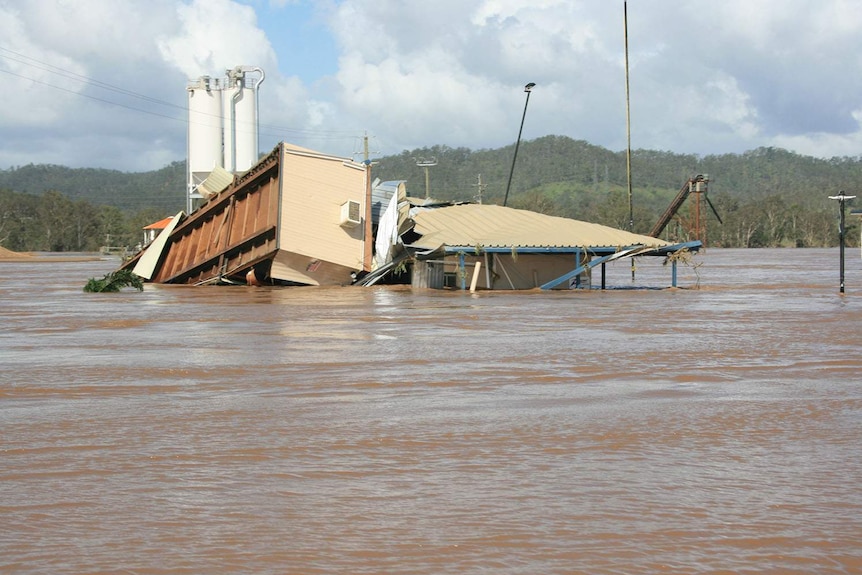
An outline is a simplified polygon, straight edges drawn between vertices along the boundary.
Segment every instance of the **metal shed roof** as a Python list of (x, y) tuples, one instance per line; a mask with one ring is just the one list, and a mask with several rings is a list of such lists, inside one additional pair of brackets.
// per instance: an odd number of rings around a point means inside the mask
[(672, 244), (650, 236), (636, 234), (597, 224), (494, 205), (464, 204), (431, 209), (420, 210), (413, 214), (415, 224), (414, 231), (422, 236), (411, 244), (418, 249), (434, 250), (446, 246), (465, 246), (487, 248), (617, 248), (632, 246), (666, 247)]

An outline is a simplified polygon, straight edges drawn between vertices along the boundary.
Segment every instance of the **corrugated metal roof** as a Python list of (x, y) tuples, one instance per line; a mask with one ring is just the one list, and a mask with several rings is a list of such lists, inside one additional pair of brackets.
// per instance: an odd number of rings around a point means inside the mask
[(405, 180), (395, 180), (386, 182), (374, 181), (372, 191), (372, 222), (376, 224), (380, 219), (382, 212), (386, 209), (392, 196), (399, 191), (399, 187), (404, 186)]
[(671, 244), (662, 240), (597, 224), (494, 205), (463, 204), (419, 211), (414, 214), (415, 231), (422, 236), (413, 246), (424, 249), (435, 249), (442, 246), (469, 246), (491, 248), (513, 247), (518, 248), (538, 247), (571, 248), (617, 247), (639, 245), (660, 247)]
[(234, 175), (223, 168), (216, 166), (197, 189), (205, 196), (218, 194), (227, 188), (233, 181)]

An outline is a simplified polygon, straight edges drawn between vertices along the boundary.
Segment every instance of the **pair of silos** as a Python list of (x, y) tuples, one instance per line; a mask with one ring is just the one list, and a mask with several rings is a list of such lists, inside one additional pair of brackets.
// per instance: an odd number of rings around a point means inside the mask
[(232, 173), (244, 172), (256, 163), (259, 155), (258, 132), (258, 89), (264, 78), (264, 71), (259, 67), (238, 66), (227, 70), (224, 78), (201, 77), (187, 85), (189, 118), (188, 125), (188, 190), (187, 213), (193, 210), (194, 200), (203, 197), (197, 189), (215, 168), (222, 168)]

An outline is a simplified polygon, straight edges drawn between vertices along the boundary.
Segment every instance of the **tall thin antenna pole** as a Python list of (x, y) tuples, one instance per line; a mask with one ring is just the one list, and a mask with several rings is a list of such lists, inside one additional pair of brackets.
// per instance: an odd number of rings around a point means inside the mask
[(626, 120), (627, 142), (627, 180), (629, 213), (629, 231), (633, 231), (633, 212), (632, 189), (631, 166), (631, 140), (630, 117), (630, 100), (629, 77), (628, 37), (627, 28), (627, 9), (626, 2), (624, 2), (624, 28), (625, 50), (625, 77), (626, 99)]

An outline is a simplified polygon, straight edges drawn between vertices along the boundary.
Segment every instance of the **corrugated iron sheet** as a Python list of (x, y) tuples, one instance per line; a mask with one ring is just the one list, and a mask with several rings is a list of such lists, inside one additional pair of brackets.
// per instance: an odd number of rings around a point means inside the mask
[[(372, 223), (377, 224), (382, 214), (386, 209), (392, 196), (399, 193), (399, 188), (406, 190), (406, 181), (402, 180), (398, 180), (382, 182), (375, 180), (372, 189)], [(405, 191), (400, 195), (406, 195)]]
[(470, 246), (492, 248), (521, 248), (534, 247), (573, 248), (618, 247), (640, 245), (657, 247), (671, 245), (662, 240), (597, 224), (494, 205), (464, 204), (417, 211), (413, 216), (416, 232), (423, 237), (412, 243), (414, 247), (431, 250), (444, 246)]
[(220, 167), (216, 166), (203, 182), (198, 186), (198, 191), (205, 197), (220, 193), (229, 187), (234, 179), (233, 174)]

